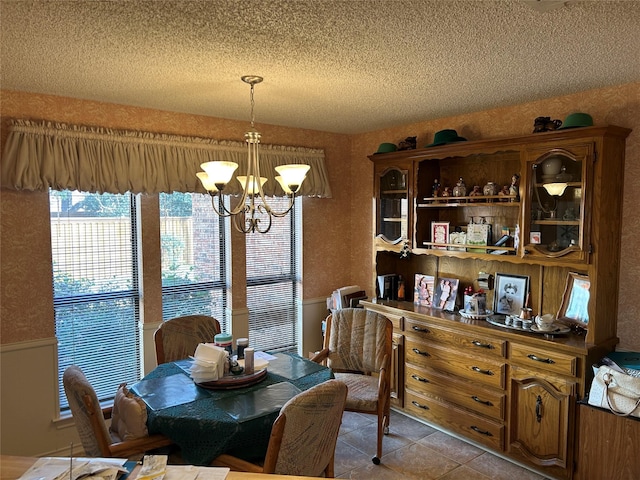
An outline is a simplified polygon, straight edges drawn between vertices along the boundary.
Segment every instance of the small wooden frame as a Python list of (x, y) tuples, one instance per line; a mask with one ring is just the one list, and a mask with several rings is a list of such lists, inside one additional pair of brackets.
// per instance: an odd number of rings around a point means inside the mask
[(561, 306), (556, 318), (564, 323), (576, 325), (585, 329), (589, 321), (588, 307), (590, 295), (590, 281), (588, 276), (573, 272), (569, 272)]

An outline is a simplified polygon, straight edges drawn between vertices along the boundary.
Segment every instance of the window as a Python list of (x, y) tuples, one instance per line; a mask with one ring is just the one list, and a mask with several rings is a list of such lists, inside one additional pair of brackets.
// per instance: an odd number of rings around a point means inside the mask
[(215, 214), (211, 204), (211, 198), (208, 194), (185, 193), (175, 192), (171, 194), (160, 194), (160, 227), (162, 258), (162, 270), (163, 320), (185, 315), (199, 314), (212, 316), (220, 322), (223, 331), (227, 331), (226, 317), (227, 295), (225, 241), (225, 219)]
[(98, 194), (67, 191), (50, 191), (51, 231), (54, 290), (55, 329), (59, 345), (58, 351), (59, 395), (61, 410), (68, 409), (68, 404), (62, 384), (62, 375), (68, 366), (77, 365), (83, 370), (101, 401), (114, 398), (119, 383), (136, 381), (140, 378), (139, 297), (136, 242), (135, 199), (132, 195)]
[[(256, 233), (246, 234), (247, 307), (249, 311), (249, 337), (251, 346), (257, 349), (271, 352), (286, 351), (298, 353), (298, 330), (300, 283), (301, 274), (300, 267), (301, 210), (302, 202), (298, 196), (294, 209), (284, 218), (274, 218), (271, 229), (267, 234)], [(276, 211), (284, 211), (290, 199), (269, 197), (267, 201)]]

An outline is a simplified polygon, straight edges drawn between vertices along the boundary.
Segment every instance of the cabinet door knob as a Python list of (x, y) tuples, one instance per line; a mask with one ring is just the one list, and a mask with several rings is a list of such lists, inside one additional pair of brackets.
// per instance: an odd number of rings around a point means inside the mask
[(492, 371), (488, 370), (484, 370), (476, 366), (471, 367), (471, 368), (473, 371), (487, 375), (494, 375), (494, 373)]
[(536, 418), (538, 423), (541, 423), (542, 413), (542, 399), (540, 395), (537, 396), (536, 405)]
[(471, 396), (472, 399), (477, 402), (488, 406), (493, 406), (493, 403), (489, 401), (482, 400), (478, 397), (474, 395), (475, 396)]
[(551, 359), (549, 358), (544, 359), (539, 357), (534, 354), (530, 354), (526, 356), (532, 360), (543, 363), (552, 364), (556, 363)]
[(480, 341), (476, 340), (473, 340), (471, 343), (476, 346), (479, 347), (489, 349), (494, 349), (495, 347), (491, 344), (484, 343)]
[(428, 352), (422, 351), (416, 348), (413, 348), (412, 351), (417, 354), (420, 355), (427, 357), (430, 357), (430, 355)]

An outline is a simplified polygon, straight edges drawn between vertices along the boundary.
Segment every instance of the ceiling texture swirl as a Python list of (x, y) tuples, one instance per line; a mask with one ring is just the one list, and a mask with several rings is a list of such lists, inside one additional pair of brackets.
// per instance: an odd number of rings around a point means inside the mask
[(1, 88), (49, 94), (238, 120), (249, 120), (249, 87), (239, 79), (243, 74), (264, 76), (255, 93), (257, 125), (264, 123), (342, 133), (360, 133), (397, 125), (511, 105), (640, 80), (640, 1), (412, 0), (342, 0), (76, 1), (0, 1), (1, 54)]

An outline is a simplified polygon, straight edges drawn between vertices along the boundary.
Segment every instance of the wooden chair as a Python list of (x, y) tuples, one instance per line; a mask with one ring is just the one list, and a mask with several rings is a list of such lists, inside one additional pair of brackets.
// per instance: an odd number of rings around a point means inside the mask
[(219, 321), (212, 317), (203, 315), (190, 315), (174, 318), (163, 322), (155, 332), (154, 337), (157, 363), (160, 364), (188, 358), (189, 356), (194, 354), (199, 343), (213, 343), (215, 335), (221, 332)]
[(67, 368), (63, 375), (63, 383), (65, 391), (74, 420), (77, 429), (86, 455), (93, 457), (114, 457), (127, 458), (159, 448), (168, 446), (172, 444), (171, 440), (163, 435), (152, 435), (132, 440), (123, 441), (110, 433), (105, 420), (111, 418), (112, 407), (102, 409), (99, 402), (95, 391), (80, 368), (74, 365)]
[[(382, 453), (382, 443), (383, 435), (388, 433), (390, 409), (390, 364), (392, 353), (392, 336), (393, 326), (390, 320), (377, 313), (358, 308), (349, 308), (336, 311), (327, 317), (324, 344), (324, 348), (311, 359), (317, 362), (324, 362), (335, 372), (335, 378), (347, 384), (349, 393), (347, 399), (345, 410), (350, 411), (377, 415), (377, 446), (376, 455), (371, 459), (375, 465), (379, 464)], [(377, 377), (371, 374), (376, 373)]]
[(337, 380), (328, 380), (297, 395), (284, 405), (273, 425), (263, 467), (226, 454), (220, 455), (211, 464), (218, 466), (226, 466), (236, 471), (316, 477), (323, 476), (333, 479), (335, 449), (348, 389), (345, 384)]

